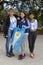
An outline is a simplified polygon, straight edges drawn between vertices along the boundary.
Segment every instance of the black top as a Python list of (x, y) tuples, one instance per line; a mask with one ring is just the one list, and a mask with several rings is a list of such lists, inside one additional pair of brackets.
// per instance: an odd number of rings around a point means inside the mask
[[(5, 37), (8, 33), (8, 31), (10, 24), (10, 19), (9, 15), (8, 15), (5, 20), (4, 22), (3, 29), (4, 35)], [(15, 15), (13, 15), (17, 18), (19, 16)], [(18, 27), (18, 23), (17, 21), (17, 25)]]

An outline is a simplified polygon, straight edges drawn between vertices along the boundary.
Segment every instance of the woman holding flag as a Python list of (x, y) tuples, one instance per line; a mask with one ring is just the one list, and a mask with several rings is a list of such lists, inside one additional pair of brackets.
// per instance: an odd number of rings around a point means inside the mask
[(25, 46), (26, 40), (25, 42), (26, 38), (28, 38), (26, 34), (27, 33), (29, 32), (29, 28), (28, 21), (26, 18), (26, 14), (23, 12), (21, 12), (21, 16), (20, 14), (21, 18), (20, 26), (18, 27), (22, 28), (23, 27), (25, 29), (24, 38), (21, 45), (21, 54), (19, 56), (19, 60), (26, 58), (25, 57)]

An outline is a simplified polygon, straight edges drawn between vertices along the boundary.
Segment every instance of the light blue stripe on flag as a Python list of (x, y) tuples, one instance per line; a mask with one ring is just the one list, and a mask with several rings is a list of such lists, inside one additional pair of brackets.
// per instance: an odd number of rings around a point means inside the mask
[[(13, 47), (14, 51), (17, 51), (18, 52), (20, 48), (24, 35), (25, 29), (23, 28), (19, 29), (21, 28), (16, 28), (13, 33), (12, 37), (10, 41), (11, 41), (11, 44), (15, 43)], [(20, 37), (18, 38), (16, 42), (15, 41), (15, 35), (18, 31), (20, 33)]]

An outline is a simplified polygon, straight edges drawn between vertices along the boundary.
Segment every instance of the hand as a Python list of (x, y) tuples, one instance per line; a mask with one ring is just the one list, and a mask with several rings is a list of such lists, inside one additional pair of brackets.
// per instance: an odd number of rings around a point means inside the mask
[(24, 25), (22, 27), (26, 29), (28, 27)]

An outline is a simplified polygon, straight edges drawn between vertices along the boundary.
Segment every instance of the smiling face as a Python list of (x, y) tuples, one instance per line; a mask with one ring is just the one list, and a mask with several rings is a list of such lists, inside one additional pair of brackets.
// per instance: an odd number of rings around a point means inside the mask
[(22, 19), (26, 16), (25, 15), (22, 11), (21, 14), (22, 15), (20, 15)]
[(10, 9), (8, 13), (9, 13), (10, 16), (14, 15), (14, 10), (12, 9)]
[(34, 19), (34, 14), (30, 14), (29, 17), (31, 20)]

